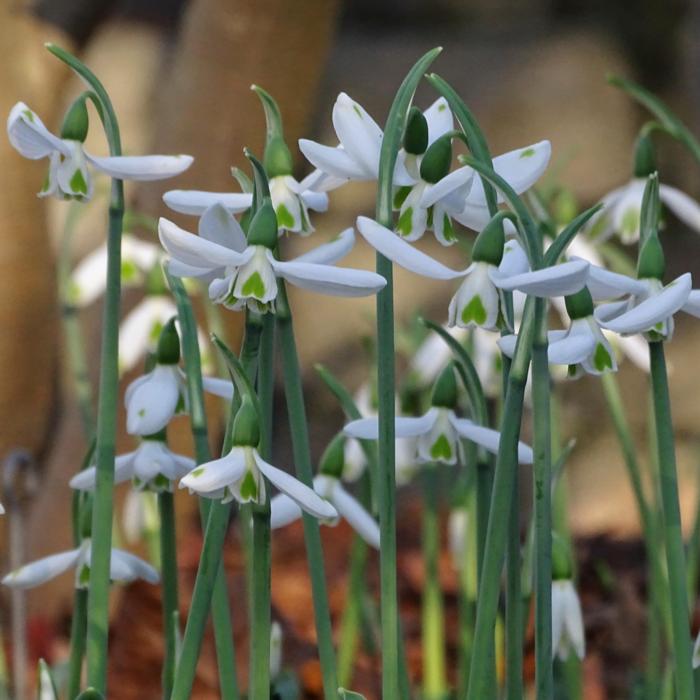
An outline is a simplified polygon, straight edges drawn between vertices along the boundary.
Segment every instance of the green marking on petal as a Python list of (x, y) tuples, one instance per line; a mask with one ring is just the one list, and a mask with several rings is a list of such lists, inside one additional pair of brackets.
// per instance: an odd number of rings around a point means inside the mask
[(612, 369), (613, 365), (611, 355), (602, 343), (597, 343), (593, 358), (593, 364), (597, 371), (602, 372), (607, 368)]
[(291, 213), (288, 209), (285, 204), (279, 204), (276, 210), (276, 213), (278, 225), (279, 228), (290, 229), (294, 227), (295, 223), (294, 218)]
[(79, 573), (78, 579), (78, 583), (79, 587), (86, 587), (89, 585), (90, 573), (90, 568), (84, 564), (81, 569)]
[(410, 235), (413, 227), (412, 225), (413, 207), (409, 207), (400, 215), (397, 225), (397, 230), (401, 235), (406, 236)]
[(258, 488), (254, 477), (251, 471), (247, 471), (240, 488), (241, 500), (244, 502), (257, 500), (258, 492)]
[(534, 156), (536, 152), (534, 148), (529, 148), (525, 149), (520, 153), (519, 158), (528, 158)]
[(28, 109), (26, 109), (22, 111), (22, 113), (30, 122), (34, 123), (34, 115), (32, 111)]
[(170, 481), (165, 475), (158, 473), (151, 483), (151, 484), (154, 489), (159, 491), (166, 490), (170, 489)]
[(122, 260), (121, 265), (121, 273), (122, 281), (126, 283), (134, 283), (138, 278), (139, 270), (136, 264), (131, 260)]
[(447, 105), (444, 103), (440, 103), (437, 108), (438, 112), (442, 112), (446, 110), (447, 109)]
[(155, 344), (157, 344), (164, 326), (160, 320), (154, 322), (149, 332), (149, 341)]
[(480, 296), (476, 295), (471, 300), (463, 309), (461, 315), (462, 321), (466, 324), (473, 322), (480, 326), (486, 323), (487, 313)]
[(196, 478), (200, 476), (205, 472), (205, 468), (203, 467), (198, 467), (194, 469), (194, 470), (190, 472), (189, 476)]
[(433, 444), (431, 447), (430, 452), (431, 458), (435, 460), (443, 459), (448, 460), (452, 459), (453, 453), (452, 448), (445, 434), (441, 434)]
[(621, 228), (620, 233), (624, 236), (632, 236), (638, 231), (640, 220), (640, 210), (635, 207), (626, 208), (621, 220)]
[(353, 103), (353, 109), (358, 116), (359, 117), (362, 119), (363, 117), (362, 113), (360, 109), (357, 104)]
[(87, 196), (87, 183), (83, 174), (80, 169), (76, 169), (76, 170), (70, 180), (69, 185), (73, 193), (80, 193)]
[(242, 288), (243, 295), (249, 297), (253, 297), (261, 300), (265, 296), (266, 289), (265, 285), (259, 272), (256, 269), (245, 282)]
[(402, 206), (409, 194), (412, 188), (411, 186), (402, 186), (397, 188), (394, 194), (393, 203), (393, 208), (398, 211)]
[(447, 214), (443, 214), (443, 236), (446, 241), (452, 242), (456, 241), (456, 236), (452, 222), (451, 218)]

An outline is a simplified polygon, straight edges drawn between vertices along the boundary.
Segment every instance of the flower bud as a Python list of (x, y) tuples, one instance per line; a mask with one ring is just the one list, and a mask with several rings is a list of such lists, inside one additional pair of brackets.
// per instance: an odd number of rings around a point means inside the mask
[(571, 580), (573, 576), (573, 567), (570, 550), (566, 541), (557, 533), (553, 531), (552, 536), (552, 576), (553, 580)]
[(425, 117), (419, 108), (412, 106), (408, 115), (403, 141), (404, 150), (408, 153), (414, 155), (419, 155), (424, 154), (428, 146), (428, 125)]
[(657, 170), (654, 147), (650, 135), (646, 130), (642, 130), (635, 143), (634, 160), (634, 176), (637, 178), (646, 178)]
[(594, 309), (592, 297), (587, 287), (585, 285), (579, 292), (565, 297), (565, 303), (568, 314), (572, 321), (575, 320), (588, 317), (593, 315)]
[(234, 420), (233, 429), (233, 445), (240, 446), (257, 447), (260, 440), (260, 434), (259, 421), (257, 411), (250, 396), (244, 395), (239, 409)]
[(342, 433), (338, 433), (326, 448), (321, 458), (319, 468), (320, 473), (335, 478), (340, 478), (344, 470), (344, 459), (345, 437)]
[(498, 266), (502, 260), (505, 243), (505, 238), (503, 222), (504, 217), (504, 213), (497, 213), (489, 222), (477, 237), (473, 245), (471, 257), (474, 262), (483, 262), (494, 266)]
[(293, 162), (291, 152), (282, 137), (275, 137), (269, 141), (265, 148), (263, 161), (266, 172), (269, 178), (291, 175), (293, 167)]
[(650, 235), (642, 245), (638, 256), (637, 275), (638, 279), (654, 279), (663, 280), (665, 272), (665, 258), (661, 244), (657, 235)]
[(420, 176), (426, 182), (434, 184), (446, 176), (449, 172), (452, 160), (452, 146), (451, 142), (452, 136), (448, 134), (436, 140), (427, 150), (421, 161), (420, 168)]
[(253, 216), (250, 222), (248, 230), (248, 243), (251, 245), (261, 245), (271, 249), (275, 247), (278, 237), (278, 224), (276, 215), (270, 199), (265, 197), (260, 208)]
[(431, 406), (452, 409), (457, 405), (457, 386), (453, 363), (451, 361), (442, 371), (438, 377), (434, 385), (431, 400)]
[(89, 120), (85, 97), (82, 95), (74, 101), (67, 111), (62, 125), (60, 135), (62, 139), (84, 142), (87, 136), (89, 124)]
[(175, 324), (175, 317), (172, 317), (165, 325), (162, 330), (160, 335), (156, 352), (156, 360), (158, 364), (165, 365), (170, 365), (177, 364), (180, 359), (180, 339)]

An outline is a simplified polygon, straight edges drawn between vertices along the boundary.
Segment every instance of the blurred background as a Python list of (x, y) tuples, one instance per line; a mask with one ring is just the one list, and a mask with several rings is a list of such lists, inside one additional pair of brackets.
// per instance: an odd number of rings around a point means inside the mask
[[(148, 183), (126, 188), (130, 208), (151, 217), (166, 213), (160, 197), (170, 186), (223, 191), (237, 189), (229, 173), (231, 165), (243, 166), (243, 146), (260, 154), (264, 136), (263, 112), (249, 86), (254, 82), (266, 88), (280, 102), (290, 145), (303, 135), (325, 143), (336, 143), (329, 116), (337, 93), (345, 90), (382, 124), (402, 75), (422, 52), (438, 44), (445, 48), (434, 69), (454, 85), (477, 116), (496, 154), (548, 138), (554, 152), (545, 182), (565, 185), (583, 209), (631, 177), (632, 145), (646, 114), (605, 82), (609, 71), (629, 77), (658, 92), (694, 131), (700, 109), (700, 6), (689, 0), (519, 0), (294, 0), (38, 0), (0, 0), (0, 113), (22, 99), (54, 129), (79, 87), (65, 68), (42, 48), (45, 41), (54, 41), (78, 54), (104, 82), (120, 116), (125, 153), (190, 153), (195, 165), (173, 183)], [(70, 546), (70, 495), (66, 481), (79, 465), (84, 449), (78, 410), (61, 371), (63, 354), (56, 289), (56, 249), (68, 204), (36, 199), (46, 164), (23, 160), (2, 137), (0, 179), (0, 461), (25, 449), (37, 466), (38, 480), (30, 495), (22, 496), (24, 557), (32, 559)], [(562, 398), (565, 436), (579, 439), (568, 466), (570, 518), (575, 533), (594, 550), (602, 538), (632, 568), (642, 555), (634, 540), (639, 532), (634, 504), (597, 381), (585, 379), (558, 388)], [(293, 297), (302, 361), (307, 370), (308, 404), (316, 455), (341, 424), (342, 415), (312, 372), (314, 362), (324, 362), (354, 390), (366, 379), (367, 363), (361, 340), (372, 333), (373, 300), (327, 301), (301, 292)], [(700, 330), (684, 319), (669, 350), (684, 511), (688, 525), (695, 507), (695, 475), (698, 467), (697, 352)], [(129, 588), (115, 604), (122, 612), (115, 628), (113, 698), (146, 697), (129, 681), (136, 669), (157, 681), (158, 638), (142, 621), (160, 625), (156, 594), (144, 587)], [(300, 532), (292, 529), (284, 553), (276, 552), (273, 596), (288, 635), (298, 643), (290, 653), (314, 698), (313, 629), (300, 611), (309, 605)], [(62, 656), (72, 589), (69, 576), (29, 594), (30, 658)], [(351, 225), (357, 214), (372, 212), (374, 185), (354, 184), (331, 194), (331, 213), (315, 217), (315, 243)], [(399, 317), (407, 321), (417, 310), (442, 322), (451, 289), (397, 272), (396, 300)], [(666, 139), (658, 150), (662, 180), (700, 196), (700, 170), (678, 146)], [(645, 375), (628, 362), (621, 367), (620, 379), (634, 434), (644, 445), (647, 413)], [(698, 237), (671, 218), (669, 276), (682, 269), (700, 273)], [(98, 197), (81, 218), (74, 240), (76, 261), (103, 241), (105, 200)], [(198, 532), (190, 498), (181, 498), (182, 537), (192, 546), (182, 555), (183, 580), (190, 581), (197, 561)], [(92, 375), (96, 378), (101, 310), (98, 303), (81, 314)], [(588, 620), (606, 644), (625, 645), (612, 631), (629, 609), (617, 604)], [(605, 664), (593, 654), (586, 668), (605, 694), (589, 697), (615, 697)], [(202, 664), (197, 697), (212, 697), (215, 667), (212, 659)], [(342, 599), (343, 557), (330, 554), (329, 576)], [(346, 264), (370, 268), (374, 255), (360, 243)], [(290, 465), (282, 417), (276, 450), (281, 463)], [(87, 147), (100, 155), (106, 148), (98, 129), (92, 129)], [(189, 449), (188, 423), (182, 418), (174, 446)], [(409, 559), (405, 584), (420, 590), (420, 574)], [(613, 587), (611, 597), (633, 607), (636, 601)], [(435, 99), (424, 86), (416, 99), (423, 108)], [(143, 645), (143, 665), (136, 667), (133, 639)], [(308, 240), (288, 240), (290, 254), (311, 244)], [(227, 314), (228, 333), (235, 342), (238, 319)], [(118, 450), (132, 448), (121, 424)], [(138, 293), (125, 293), (125, 310), (137, 303)], [(411, 513), (411, 490), (402, 497), (404, 513)], [(309, 171), (297, 152), (299, 176)], [(132, 233), (153, 236), (135, 226)], [(239, 566), (234, 551), (229, 565)]]

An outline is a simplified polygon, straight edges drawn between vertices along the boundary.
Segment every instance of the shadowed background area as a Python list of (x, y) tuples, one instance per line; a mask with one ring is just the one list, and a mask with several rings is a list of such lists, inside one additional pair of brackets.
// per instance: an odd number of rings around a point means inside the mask
[[(435, 69), (454, 85), (481, 122), (494, 154), (547, 138), (552, 141), (554, 156), (541, 185), (563, 184), (584, 208), (631, 177), (633, 139), (646, 116), (604, 80), (608, 71), (631, 77), (657, 92), (693, 129), (700, 106), (698, 75), (700, 9), (689, 1), (585, 2), (578, 0), (388, 0), (384, 1), (286, 0), (45, 0), (31, 3), (3, 0), (0, 6), (0, 44), (11, 59), (0, 62), (0, 111), (6, 115), (17, 100), (26, 101), (53, 129), (81, 86), (43, 48), (43, 41), (55, 41), (79, 55), (105, 83), (120, 116), (125, 153), (190, 153), (195, 165), (175, 182), (128, 185), (127, 198), (131, 209), (152, 217), (167, 213), (160, 196), (170, 186), (222, 191), (236, 189), (229, 167), (244, 167), (242, 150), (246, 145), (259, 154), (265, 137), (262, 112), (250, 84), (260, 84), (279, 100), (290, 145), (303, 135), (327, 144), (336, 143), (329, 115), (338, 92), (346, 91), (382, 124), (399, 81), (418, 55), (436, 44), (445, 47)], [(19, 448), (31, 452), (40, 470), (38, 489), (25, 508), (24, 555), (31, 559), (70, 547), (70, 492), (66, 484), (85, 452), (76, 402), (65, 378), (56, 274), (56, 251), (68, 204), (36, 199), (46, 165), (23, 160), (0, 138), (0, 324), (0, 461)], [(639, 532), (634, 504), (597, 381), (585, 379), (560, 386), (564, 436), (579, 440), (567, 467), (571, 525), (580, 536), (607, 534), (632, 539)], [(311, 369), (316, 361), (325, 363), (354, 390), (364, 381), (368, 367), (361, 339), (372, 333), (374, 300), (328, 301), (301, 291), (292, 295), (316, 456), (341, 424), (342, 415)], [(683, 320), (669, 351), (684, 512), (688, 525), (695, 503), (698, 433), (697, 326)], [(28, 595), (32, 656), (61, 656), (71, 590), (69, 576)], [(315, 241), (291, 239), (286, 242), (290, 254), (334, 235), (373, 208), (374, 184), (356, 183), (332, 193), (330, 213), (315, 218)], [(408, 322), (417, 311), (442, 322), (452, 288), (396, 271), (396, 305), (399, 318)], [(665, 140), (658, 154), (663, 180), (699, 196), (699, 169), (679, 147)], [(635, 438), (646, 441), (646, 376), (625, 362), (620, 378)], [(697, 235), (670, 219), (669, 277), (682, 270), (700, 272)], [(81, 218), (73, 239), (76, 261), (104, 240), (104, 197), (98, 197)], [(92, 377), (96, 381), (101, 309), (98, 302), (81, 314)], [(180, 494), (181, 525), (193, 548), (182, 565), (190, 581), (199, 543), (192, 499)], [(274, 448), (280, 464), (292, 466), (283, 412)], [(372, 268), (375, 255), (361, 242), (348, 258), (347, 265)], [(179, 419), (171, 436), (175, 449), (191, 449), (186, 419)], [(91, 129), (87, 148), (101, 154), (107, 149), (98, 129)], [(227, 334), (233, 343), (240, 335), (240, 319), (226, 313)], [(120, 418), (118, 451), (132, 449)], [(422, 86), (417, 102), (425, 107), (435, 98)], [(125, 311), (139, 301), (137, 292), (124, 293)], [(295, 564), (277, 556), (275, 567), (293, 572)], [(411, 513), (411, 489), (403, 493), (400, 507)], [(200, 697), (207, 697), (206, 685), (213, 668), (205, 668)], [(299, 176), (310, 170), (295, 148)], [(123, 619), (115, 631), (116, 649), (124, 638)], [(284, 616), (285, 598), (280, 588), (275, 601)], [(129, 693), (113, 686), (114, 699), (132, 697)], [(147, 239), (154, 234), (135, 225), (133, 232)], [(192, 226), (192, 219), (170, 214), (179, 224)], [(141, 598), (129, 592), (119, 605)], [(438, 246), (428, 243), (425, 250), (438, 254)]]

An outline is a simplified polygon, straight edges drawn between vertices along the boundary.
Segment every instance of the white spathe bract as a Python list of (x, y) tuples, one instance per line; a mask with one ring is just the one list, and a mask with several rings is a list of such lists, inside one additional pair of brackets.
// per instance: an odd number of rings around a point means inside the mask
[(519, 291), (525, 294), (541, 297), (564, 296), (578, 291), (585, 285), (590, 264), (582, 260), (571, 261), (534, 271), (527, 269), (527, 260), (520, 246), (514, 241), (508, 242), (501, 264), (497, 267), (484, 262), (475, 262), (464, 270), (453, 270), (412, 246), (385, 227), (366, 217), (358, 217), (357, 224), (358, 230), (368, 243), (383, 255), (402, 267), (417, 274), (434, 279), (448, 280), (462, 278), (463, 282), (450, 303), (448, 324), (464, 327), (479, 326), (490, 330), (495, 329), (499, 313), (499, 290)]
[(628, 299), (601, 305), (595, 309), (595, 318), (602, 327), (623, 335), (629, 335), (637, 333), (645, 333), (650, 340), (657, 340), (661, 338), (668, 340), (672, 338), (674, 327), (673, 315), (687, 306), (692, 289), (692, 277), (690, 273), (685, 273), (664, 287), (658, 279), (644, 279), (640, 280), (644, 285), (644, 292), (632, 295)]
[[(641, 209), (645, 186), (647, 182), (647, 178), (635, 178), (623, 186), (614, 190), (602, 198), (603, 209), (592, 217), (584, 228), (594, 241), (603, 241), (616, 234), (624, 245), (638, 242), (640, 235)], [(680, 190), (664, 184), (659, 184), (659, 197), (662, 203), (687, 225), (700, 233), (700, 204)]]
[[(73, 305), (81, 307), (87, 306), (103, 294), (106, 286), (107, 252), (107, 244), (103, 243), (80, 261), (71, 274), (68, 293), (69, 297), (68, 301)], [(123, 286), (137, 286), (143, 283), (146, 275), (159, 261), (162, 256), (162, 250), (156, 245), (139, 239), (127, 233), (122, 235), (121, 280)]]
[(585, 635), (580, 601), (573, 582), (567, 579), (552, 581), (552, 651), (553, 659), (556, 655), (563, 661), (567, 659), (572, 651), (579, 659), (583, 659), (585, 655)]
[[(522, 194), (533, 186), (546, 170), (551, 156), (551, 144), (547, 139), (537, 143), (505, 153), (493, 159), (493, 170), (504, 179), (517, 194)], [(460, 211), (452, 214), (453, 218), (466, 227), (479, 232), (486, 226), (491, 219), (491, 215), (486, 202), (485, 194), (481, 177), (475, 175), (472, 185)], [(497, 192), (499, 204), (504, 201), (502, 193)], [(507, 230), (511, 227), (506, 222)]]
[[(359, 535), (371, 546), (378, 549), (380, 544), (380, 534), (379, 527), (375, 520), (357, 500), (343, 486), (339, 479), (325, 474), (319, 474), (314, 479), (313, 484), (315, 492), (330, 503), (336, 510), (340, 518), (344, 518)], [(281, 494), (271, 499), (271, 525), (273, 529), (285, 526), (301, 517), (302, 513), (298, 504), (286, 494)], [(338, 517), (330, 520), (324, 520), (324, 524), (335, 525), (338, 521)]]
[(50, 132), (37, 115), (22, 102), (18, 102), (12, 109), (8, 117), (7, 126), (8, 138), (17, 151), (26, 158), (33, 159), (50, 158), (48, 179), (38, 196), (54, 196), (65, 199), (89, 200), (93, 191), (93, 184), (88, 165), (116, 179), (148, 181), (164, 179), (180, 174), (191, 165), (193, 158), (187, 155), (169, 156), (158, 155), (142, 156), (120, 156), (98, 157), (91, 155), (85, 151), (81, 142), (68, 139), (62, 139)]
[[(468, 440), (492, 453), (498, 453), (500, 435), (498, 431), (478, 425), (470, 420), (458, 418), (453, 410), (441, 407), (432, 407), (421, 417), (396, 417), (395, 422), (395, 434), (397, 438), (413, 437), (417, 439), (417, 460), (422, 463), (440, 462), (446, 464), (456, 464), (458, 459), (458, 446), (460, 438)], [(359, 439), (378, 440), (378, 418), (363, 418), (347, 424), (344, 429), (346, 435)], [(518, 442), (518, 459), (520, 463), (529, 464), (533, 461), (532, 449), (523, 442)]]
[[(77, 548), (45, 557), (34, 562), (27, 564), (8, 574), (2, 579), (2, 583), (12, 588), (29, 589), (40, 585), (56, 577), (72, 568), (75, 569), (75, 587), (80, 588), (87, 588), (91, 561), (91, 539), (85, 539)], [(138, 557), (123, 550), (111, 548), (110, 577), (112, 581), (125, 583), (141, 578), (152, 584), (158, 583), (159, 575), (155, 568)]]
[[(161, 439), (143, 439), (137, 450), (115, 457), (114, 483), (121, 483), (132, 479), (135, 490), (171, 491), (174, 483), (195, 467), (195, 462), (191, 458), (173, 453)], [(96, 480), (96, 468), (92, 466), (75, 475), (69, 482), (71, 488), (84, 491), (94, 491)]]
[[(188, 403), (186, 388), (186, 378), (184, 373), (176, 364), (157, 364), (152, 371), (134, 380), (127, 388), (125, 395), (125, 405), (127, 413), (127, 430), (128, 434), (145, 436), (152, 435), (164, 429), (176, 414), (187, 411)], [(203, 386), (205, 390), (228, 400), (233, 397), (233, 385), (230, 381), (216, 378), (203, 377)]]
[(198, 277), (210, 280), (209, 295), (212, 300), (234, 310), (249, 308), (259, 312), (274, 311), (278, 289), (277, 278), (281, 278), (298, 287), (335, 296), (354, 297), (374, 294), (385, 286), (386, 280), (374, 272), (336, 267), (327, 261), (334, 262), (351, 249), (354, 242), (354, 235), (351, 228), (340, 234), (340, 242), (332, 241), (297, 259), (287, 262), (278, 261), (269, 248), (259, 245), (248, 245), (240, 225), (221, 205), (215, 204), (207, 210), (200, 221), (199, 236), (185, 231), (166, 219), (161, 218), (159, 225), (160, 239), (169, 256), (169, 271), (176, 276)]
[(288, 496), (301, 508), (310, 514), (322, 520), (332, 520), (338, 516), (335, 508), (304, 484), (289, 474), (267, 463), (254, 447), (236, 445), (225, 456), (198, 466), (181, 480), (180, 486), (207, 498), (220, 499), (225, 503), (234, 500), (242, 503), (252, 502), (264, 505), (266, 498), (265, 477), (277, 489)]

